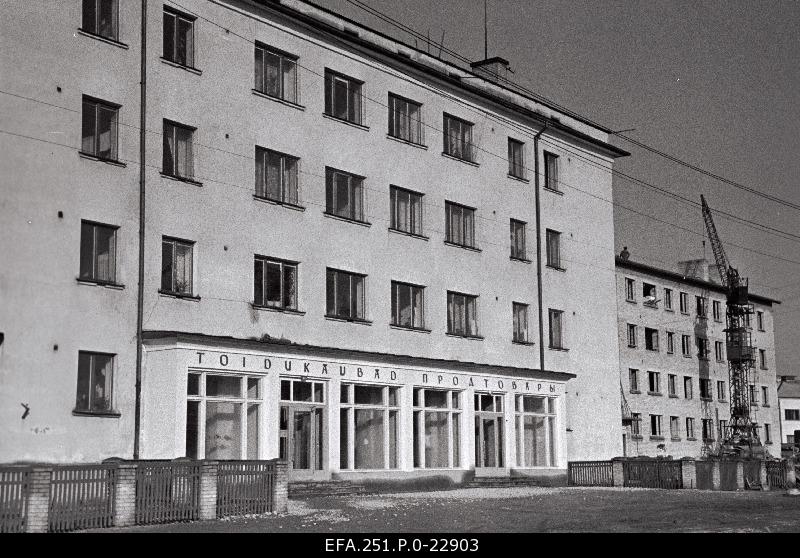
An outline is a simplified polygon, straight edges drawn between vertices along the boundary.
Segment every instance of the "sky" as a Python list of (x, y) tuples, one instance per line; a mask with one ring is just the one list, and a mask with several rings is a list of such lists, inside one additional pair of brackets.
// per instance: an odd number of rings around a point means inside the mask
[[(684, 1), (538, 0), (488, 0), (488, 55), (509, 59), (516, 83), (615, 131), (635, 128), (624, 135), (744, 186), (800, 206), (800, 2), (765, 0)], [(711, 207), (750, 221), (749, 225), (717, 213), (713, 218), (731, 264), (750, 280), (750, 291), (782, 301), (774, 307), (776, 363), (770, 363), (778, 375), (800, 375), (800, 210), (759, 196), (681, 166), (615, 137), (611, 142), (633, 154), (616, 162), (614, 170), (697, 202), (703, 193)], [(615, 244), (617, 252), (627, 245), (632, 260), (674, 270), (678, 261), (706, 256), (713, 261), (710, 243), (704, 250), (705, 228), (700, 208), (615, 174), (614, 179)], [(317, 4), (413, 45), (413, 38), (357, 6), (361, 2), (439, 42), (444, 34), (444, 46), (474, 61), (484, 58), (484, 0), (314, 0)]]

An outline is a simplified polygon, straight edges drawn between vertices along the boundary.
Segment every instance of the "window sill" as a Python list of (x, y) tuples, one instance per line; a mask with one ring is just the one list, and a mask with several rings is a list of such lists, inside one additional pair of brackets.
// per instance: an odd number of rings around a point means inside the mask
[(669, 394), (669, 398), (673, 398), (675, 399), (679, 398), (677, 394)]
[(92, 32), (79, 28), (78, 28), (77, 32), (81, 35), (101, 41), (124, 49), (128, 49), (130, 47), (128, 45), (117, 40), (111, 38), (96, 34)]
[(476, 335), (469, 335), (459, 334), (448, 332), (445, 333), (446, 336), (460, 338), (465, 339), (476, 340), (480, 341), (484, 340), (484, 337)]
[(253, 198), (258, 201), (269, 204), (281, 206), (290, 209), (301, 212), (305, 211), (305, 207), (288, 202), (281, 201), (268, 198), (256, 195), (253, 195)]
[(517, 176), (514, 175), (509, 173), (507, 176), (510, 179), (521, 182), (526, 184), (530, 184), (530, 180), (526, 178)]
[(703, 402), (713, 402), (713, 398), (707, 397), (702, 397), (701, 395), (700, 400)]
[(428, 150), (428, 147), (426, 145), (417, 143), (412, 141), (397, 137), (387, 134), (387, 139), (411, 146), (420, 149), (424, 150)]
[(101, 286), (109, 288), (116, 290), (123, 290), (125, 286), (121, 284), (113, 282), (87, 278), (83, 278), (77, 277), (76, 280), (79, 284)]
[(726, 361), (718, 359), (715, 361), (718, 363), (723, 363)]
[(546, 267), (555, 271), (562, 272), (566, 272), (566, 269), (561, 267), (548, 264), (546, 264)]
[(171, 298), (182, 299), (192, 301), (200, 301), (202, 297), (189, 294), (166, 291), (159, 289), (158, 293), (162, 296)]
[(72, 413), (73, 416), (91, 417), (104, 418), (117, 418), (121, 417), (121, 413), (114, 411), (85, 411), (74, 409), (73, 408)]
[(512, 338), (512, 344), (527, 346), (533, 346), (536, 344), (533, 342), (527, 341), (513, 340)]
[(451, 155), (445, 152), (442, 152), (442, 156), (452, 160), (461, 162), (467, 164), (471, 166), (478, 167), (480, 166), (480, 164), (471, 160), (457, 157), (458, 156)]
[(693, 437), (687, 437), (686, 441), (697, 441), (697, 438)]
[(681, 356), (683, 356), (683, 357), (688, 359), (692, 359), (692, 356), (690, 355), (685, 354)]
[(708, 443), (713, 443), (715, 440), (712, 438), (704, 438), (703, 441), (705, 443), (710, 444)]
[(333, 321), (347, 322), (359, 324), (364, 325), (372, 325), (372, 321), (361, 318), (351, 318), (325, 314), (325, 319)]
[(482, 252), (482, 250), (481, 249), (474, 246), (472, 246), (460, 244), (445, 240), (443, 244), (471, 251), (478, 252)]
[(641, 394), (641, 391), (639, 390), (630, 390), (630, 393), (633, 394)]
[(422, 333), (426, 333), (430, 334), (431, 330), (429, 329), (416, 327), (412, 327), (393, 324), (389, 324), (390, 329), (394, 329), (408, 331)]
[(169, 174), (164, 172), (160, 172), (160, 175), (165, 178), (172, 180), (191, 184), (202, 188), (203, 184), (188, 177), (182, 177)]
[(370, 128), (367, 126), (359, 123), (336, 117), (327, 113), (323, 113), (323, 117), (327, 119), (342, 123), (361, 130), (365, 131), (369, 131)]
[(359, 220), (341, 216), (325, 211), (323, 211), (323, 215), (329, 218), (346, 222), (366, 227), (371, 227), (371, 223), (364, 221)]
[(637, 301), (633, 299), (626, 299), (626, 302), (636, 305), (637, 303)]
[(675, 312), (674, 309), (665, 307), (664, 310), (668, 312), (674, 313)]
[(647, 394), (653, 396), (663, 396), (663, 393), (659, 392), (652, 391), (648, 391)]
[(674, 351), (667, 351), (666, 354), (669, 355), (674, 355)]
[(265, 98), (290, 107), (303, 111), (305, 110), (305, 106), (299, 104), (288, 100), (277, 97), (272, 96), (256, 89), (252, 89), (253, 94), (259, 97)]
[(526, 264), (532, 264), (532, 261), (528, 259), (519, 257), (511, 256), (510, 255), (510, 260)]
[(660, 352), (659, 349), (647, 348), (646, 349), (647, 351), (656, 353)]
[(649, 440), (654, 441), (663, 441), (666, 439), (662, 436), (654, 435), (650, 435), (652, 436), (649, 436)]
[(681, 440), (681, 438), (679, 437), (672, 437), (669, 439), (673, 442), (680, 442)]
[(566, 352), (570, 351), (569, 350), (569, 349), (564, 347), (560, 347), (548, 346), (548, 349), (555, 351)]
[(768, 441), (763, 442), (768, 445), (772, 445), (774, 443), (770, 440)]
[(387, 231), (394, 233), (419, 239), (427, 241), (429, 240), (429, 237), (419, 234), (401, 230), (395, 228), (389, 227)]
[(762, 407), (766, 407), (768, 408), (772, 405), (768, 404), (763, 404)]
[(644, 307), (653, 309), (657, 309), (659, 308), (657, 303), (644, 302), (643, 305)]
[(632, 434), (631, 438), (634, 440), (640, 441), (643, 440), (643, 436), (642, 435)]
[(121, 167), (123, 168), (127, 167), (126, 163), (120, 161), (115, 159), (110, 159), (101, 157), (91, 154), (85, 152), (79, 151), (78, 153), (80, 157), (86, 159), (101, 162), (115, 166)]
[(562, 191), (553, 189), (546, 186), (544, 186), (543, 189), (545, 191), (562, 196), (564, 195), (564, 192)]
[(636, 349), (638, 347), (635, 345), (630, 345), (630, 343), (627, 347), (632, 349)]
[(251, 302), (251, 307), (258, 310), (262, 310), (267, 311), (302, 316), (307, 313), (304, 311), (300, 311), (295, 309), (275, 307), (265, 306), (255, 304)]
[(161, 62), (167, 65), (182, 69), (191, 73), (198, 75), (202, 75), (202, 71), (196, 68), (184, 65), (180, 63), (169, 60), (163, 57), (160, 57)]

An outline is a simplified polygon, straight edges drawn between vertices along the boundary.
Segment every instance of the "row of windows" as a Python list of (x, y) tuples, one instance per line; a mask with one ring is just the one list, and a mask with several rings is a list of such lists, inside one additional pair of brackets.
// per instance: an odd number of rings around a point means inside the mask
[[(256, 42), (254, 60), (254, 91), (291, 104), (299, 105), (298, 56)], [(325, 115), (365, 127), (363, 81), (326, 68), (325, 73)], [(194, 70), (194, 29), (197, 18), (165, 6), (163, 17), (163, 59)], [(423, 104), (389, 92), (388, 101), (388, 134), (392, 137), (417, 145), (425, 146), (423, 111)], [(472, 163), (476, 161), (476, 147), (473, 141), (473, 123), (445, 113), (443, 117), (443, 154)], [(118, 8), (116, 0), (84, 0), (82, 30), (114, 40), (118, 39)], [(526, 180), (525, 163), (525, 143), (508, 137), (508, 174), (512, 177)], [(544, 186), (558, 192), (558, 156), (545, 151)], [(175, 176), (191, 177), (191, 152), (188, 146), (186, 156), (176, 161)], [(116, 143), (103, 150), (97, 149), (97, 156), (116, 159)], [(191, 129), (184, 126), (178, 129), (173, 139), (176, 143), (181, 135), (190, 144)], [(120, 107), (103, 102), (104, 117), (111, 118), (109, 113)]]
[[(657, 285), (642, 281), (642, 297), (644, 306), (656, 308), (661, 300), (657, 298)], [(695, 314), (701, 318), (708, 318), (708, 298), (696, 294), (695, 299)], [(625, 278), (625, 285), (626, 301), (637, 303), (635, 281), (631, 278)], [(718, 322), (724, 322), (724, 315), (722, 309), (722, 302), (718, 300), (712, 300), (712, 315), (714, 320)], [(664, 288), (663, 301), (665, 310), (674, 312), (673, 301), (673, 290), (669, 288)], [(683, 314), (689, 314), (689, 293), (680, 291), (679, 296), (679, 311)], [(764, 324), (764, 314), (761, 310), (756, 312), (758, 331), (765, 331)], [(745, 314), (745, 324), (750, 327), (750, 319), (749, 314)]]
[[(254, 259), (254, 305), (290, 311), (298, 311), (298, 263), (256, 255)], [(84, 221), (81, 228), (80, 279), (109, 284), (116, 284), (116, 227)], [(366, 275), (328, 268), (326, 275), (326, 316), (366, 322)], [(193, 276), (194, 242), (168, 237), (162, 237), (161, 293), (184, 297), (196, 297)], [(425, 330), (425, 286), (391, 281), (391, 299), (392, 325), (413, 329)], [(467, 337), (479, 337), (478, 316), (478, 296), (447, 291), (447, 333)], [(520, 343), (529, 343), (528, 324), (528, 304), (514, 302), (512, 306), (513, 340)], [(550, 347), (563, 349), (563, 311), (549, 309)]]
[[(652, 328), (644, 327), (644, 346), (646, 350), (657, 352), (660, 351), (659, 338), (659, 330)], [(699, 336), (695, 336), (698, 358), (708, 360), (710, 356), (709, 339)], [(635, 348), (639, 347), (638, 336), (639, 326), (628, 323), (627, 328), (627, 343), (629, 348)], [(692, 339), (690, 335), (681, 334), (681, 350), (683, 357), (692, 358)], [(714, 341), (714, 350), (716, 362), (725, 362), (725, 345), (723, 341)], [(675, 354), (675, 332), (666, 331), (666, 354)], [(760, 369), (768, 369), (766, 349), (758, 349)]]
[[(255, 150), (255, 197), (293, 206), (299, 206), (298, 176), (299, 158), (257, 146)], [(83, 97), (82, 153), (104, 159), (116, 160), (117, 107), (89, 97)], [(365, 196), (364, 177), (326, 166), (326, 213), (352, 221), (365, 223)], [(192, 136), (195, 129), (167, 120), (163, 120), (163, 175), (193, 181), (193, 163)], [(390, 186), (390, 229), (424, 238), (423, 219), (423, 204), (424, 194), (396, 186)], [(454, 245), (477, 249), (475, 234), (476, 209), (445, 200), (445, 241)], [(526, 222), (511, 218), (510, 224), (511, 258), (527, 262), (526, 235)], [(549, 267), (563, 270), (560, 245), (561, 232), (546, 229), (546, 262)]]
[[(662, 421), (663, 415), (650, 414), (650, 436), (659, 439), (663, 439)], [(714, 441), (714, 419), (701, 419), (702, 434), (702, 440), (706, 442)], [(681, 437), (680, 416), (669, 416), (669, 422), (670, 436), (673, 441), (679, 441)], [(688, 440), (695, 440), (695, 418), (686, 416), (684, 424), (685, 428), (685, 435)], [(632, 425), (632, 435), (636, 438), (642, 438), (641, 425), (642, 418), (640, 413), (632, 413), (633, 420)], [(718, 420), (718, 434), (720, 440), (726, 439), (728, 431), (728, 420)], [(764, 443), (771, 443), (771, 424), (764, 424)]]
[[(647, 371), (647, 391), (649, 395), (662, 395), (661, 372)], [(709, 401), (713, 400), (712, 385), (712, 379), (699, 378), (700, 398)], [(629, 380), (630, 392), (636, 394), (641, 393), (638, 369), (629, 368)], [(678, 376), (674, 374), (667, 374), (667, 392), (670, 397), (678, 397)], [(693, 378), (689, 376), (683, 376), (683, 398), (688, 399), (693, 399)], [(718, 379), (716, 386), (717, 400), (726, 401), (726, 382)], [(749, 390), (750, 404), (755, 405), (759, 404), (758, 393), (755, 385), (751, 383)], [(761, 386), (761, 406), (769, 407), (769, 392), (767, 386)]]

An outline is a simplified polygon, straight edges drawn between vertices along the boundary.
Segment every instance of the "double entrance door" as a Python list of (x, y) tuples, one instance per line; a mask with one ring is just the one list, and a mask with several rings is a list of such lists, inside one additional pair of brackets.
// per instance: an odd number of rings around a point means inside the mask
[(318, 480), (324, 478), (324, 438), (323, 434), (324, 426), (323, 407), (303, 405), (292, 405), (282, 404), (280, 408), (280, 441), (279, 452), (280, 458), (289, 461), (289, 475), (292, 480)]

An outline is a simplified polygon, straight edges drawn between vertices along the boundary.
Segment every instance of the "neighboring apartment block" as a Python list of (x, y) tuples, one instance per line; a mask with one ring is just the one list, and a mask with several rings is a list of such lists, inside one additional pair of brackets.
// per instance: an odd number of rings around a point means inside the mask
[[(707, 279), (661, 269), (617, 257), (618, 320), (621, 388), (631, 413), (624, 433), (626, 455), (662, 455), (698, 457), (717, 450), (724, 435), (730, 413), (728, 366), (726, 358), (726, 297), (724, 287)], [(772, 456), (780, 453), (772, 306), (779, 302), (750, 292), (750, 301), (755, 311), (749, 318), (756, 358), (750, 379), (749, 391), (751, 418), (758, 424), (760, 438)], [(703, 271), (710, 274), (706, 261), (700, 261)]]
[[(83, 461), (112, 457), (237, 459), (282, 457), (290, 461), (292, 478), (404, 478), (423, 475), (512, 474), (563, 474), (568, 459), (600, 459), (622, 454), (614, 270), (610, 168), (615, 158), (628, 154), (608, 143), (609, 131), (507, 88), (481, 66), (466, 71), (308, 3), (233, 1), (147, 2), (145, 90), (140, 91), (142, 4), (102, 0), (37, 3), (9, 0), (0, 7), (3, 133), (0, 137), (2, 188), (0, 343), (0, 460)], [(143, 227), (143, 299), (138, 300), (139, 227)], [(141, 368), (137, 375), (137, 306), (143, 322)], [(139, 222), (140, 193), (144, 192), (144, 223)]]
[(795, 436), (795, 432), (800, 431), (800, 381), (794, 380), (780, 381), (777, 390), (780, 410), (781, 430), (781, 443), (794, 444), (800, 443), (800, 439)]

